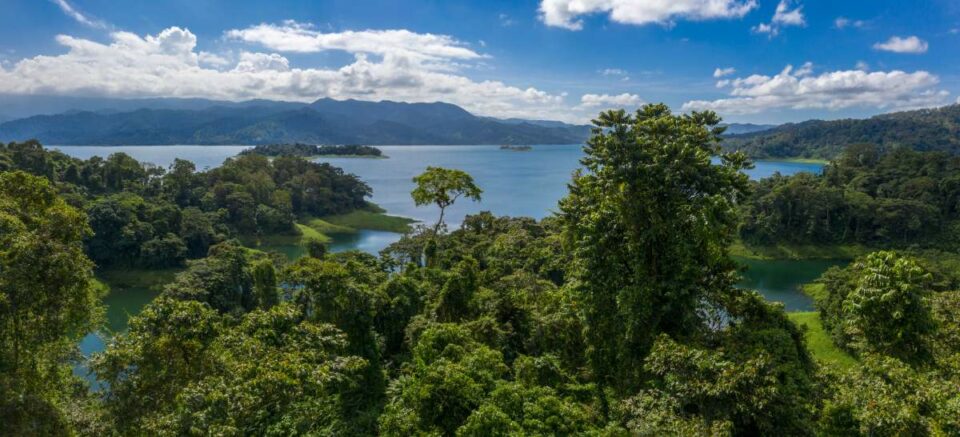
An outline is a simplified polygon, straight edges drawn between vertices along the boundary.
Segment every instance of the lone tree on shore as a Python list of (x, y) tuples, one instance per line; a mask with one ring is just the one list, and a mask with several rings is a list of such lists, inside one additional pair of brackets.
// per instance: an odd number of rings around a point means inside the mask
[(434, 229), (434, 234), (438, 233), (443, 221), (445, 209), (453, 204), (459, 197), (465, 197), (477, 201), (481, 200), (482, 190), (476, 186), (471, 176), (467, 173), (460, 170), (437, 167), (428, 167), (425, 172), (413, 178), (417, 186), (411, 193), (416, 205), (421, 206), (429, 204), (436, 204), (440, 209), (440, 215)]

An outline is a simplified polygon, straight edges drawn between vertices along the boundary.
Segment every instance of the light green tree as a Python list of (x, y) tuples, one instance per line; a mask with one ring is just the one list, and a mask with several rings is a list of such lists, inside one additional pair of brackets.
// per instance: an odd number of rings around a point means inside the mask
[(425, 172), (413, 178), (416, 188), (410, 193), (417, 207), (434, 203), (440, 210), (440, 215), (434, 227), (434, 234), (438, 233), (443, 223), (444, 214), (447, 207), (453, 205), (458, 198), (463, 197), (477, 201), (481, 200), (482, 191), (474, 182), (472, 177), (467, 173), (460, 170), (437, 167), (428, 167)]

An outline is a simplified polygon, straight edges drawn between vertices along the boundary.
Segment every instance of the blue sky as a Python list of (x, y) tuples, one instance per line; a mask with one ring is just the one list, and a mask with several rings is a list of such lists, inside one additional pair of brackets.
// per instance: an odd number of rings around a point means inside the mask
[(606, 107), (635, 107), (643, 102), (665, 102), (677, 110), (714, 109), (729, 121), (769, 123), (818, 118), (861, 117), (883, 112), (956, 103), (960, 92), (960, 2), (953, 0), (900, 1), (698, 0), (377, 1), (212, 1), (0, 0), (0, 92), (24, 94), (104, 95), (120, 97), (203, 97), (234, 100), (257, 98), (308, 101), (321, 97), (453, 102), (481, 115), (584, 121)]

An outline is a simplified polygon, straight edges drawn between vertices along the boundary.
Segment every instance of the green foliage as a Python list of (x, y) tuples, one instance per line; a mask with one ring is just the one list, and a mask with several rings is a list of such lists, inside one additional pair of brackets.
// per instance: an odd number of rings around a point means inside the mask
[(812, 120), (800, 123), (788, 123), (768, 130), (725, 138), (724, 147), (729, 150), (741, 150), (756, 158), (787, 158), (798, 157), (831, 159), (837, 157), (850, 145), (865, 143), (877, 144), (885, 150), (904, 149), (927, 151), (942, 151), (954, 154), (960, 149), (960, 123), (960, 105), (951, 105), (939, 108), (884, 114), (861, 120), (849, 119), (829, 121)]
[(434, 229), (434, 233), (438, 232), (443, 223), (443, 217), (446, 208), (455, 203), (458, 198), (463, 197), (477, 201), (481, 199), (482, 190), (474, 184), (472, 177), (468, 174), (460, 170), (435, 167), (428, 167), (423, 173), (413, 178), (416, 188), (410, 193), (417, 206), (435, 204), (440, 210), (440, 215)]
[(901, 257), (892, 252), (876, 252), (867, 256), (857, 268), (860, 272), (856, 287), (844, 300), (845, 328), (850, 337), (863, 340), (864, 344), (858, 348), (909, 361), (921, 361), (928, 358), (929, 354), (926, 337), (933, 332), (934, 327), (926, 297), (929, 293), (927, 286), (930, 276), (912, 260)]
[(354, 176), (328, 164), (313, 163), (297, 157), (283, 157), (272, 160), (253, 154), (228, 159), (221, 167), (198, 173), (194, 164), (178, 158), (167, 170), (148, 164), (141, 164), (126, 154), (116, 153), (106, 158), (75, 159), (55, 151), (47, 151), (36, 141), (22, 143), (0, 144), (0, 161), (9, 162), (10, 170), (20, 169), (49, 179), (72, 204), (86, 210), (93, 233), (86, 238), (87, 253), (100, 268), (112, 266), (162, 268), (182, 266), (187, 258), (195, 259), (205, 257), (210, 246), (233, 237), (254, 237), (266, 234), (297, 234), (294, 218), (299, 215), (310, 216), (343, 215), (368, 206), (365, 199), (371, 192), (369, 187)]
[(574, 256), (574, 269), (584, 310), (591, 367), (598, 382), (622, 392), (637, 390), (643, 380), (642, 363), (659, 332), (682, 337), (696, 336), (704, 324), (699, 309), (703, 301), (731, 289), (734, 267), (726, 253), (737, 224), (734, 203), (747, 192), (747, 177), (739, 171), (749, 165), (742, 154), (723, 155), (719, 166), (710, 160), (719, 151), (719, 118), (711, 112), (674, 116), (665, 105), (647, 105), (632, 116), (621, 110), (602, 113), (594, 122), (597, 127), (587, 145), (582, 163), (587, 172), (575, 174), (568, 196), (560, 203), (569, 248)]
[(862, 353), (871, 352), (893, 357), (913, 364), (930, 360), (929, 340), (935, 329), (928, 300), (932, 276), (921, 268), (914, 259), (891, 252), (880, 251), (870, 254), (852, 263), (845, 269), (831, 268), (821, 278), (826, 294), (817, 303), (825, 327), (831, 331), (834, 342), (844, 348)]
[(883, 436), (921, 435), (953, 435), (960, 430), (960, 416), (957, 409), (960, 393), (956, 384), (941, 380), (935, 373), (919, 371), (896, 359), (882, 356), (866, 355), (862, 361), (862, 365), (843, 375), (831, 385), (831, 391), (824, 404), (820, 420), (823, 435), (860, 435)]
[(881, 155), (879, 148), (869, 145), (850, 146), (840, 157), (825, 168), (822, 175), (802, 173), (787, 177), (777, 175), (754, 183), (755, 192), (740, 209), (744, 222), (740, 230), (742, 240), (755, 245), (770, 245), (783, 243), (825, 245), (860, 244), (872, 246), (918, 246), (935, 247), (953, 251), (960, 247), (960, 238), (954, 227), (960, 216), (960, 158), (943, 153), (896, 150)]
[(82, 251), (82, 239), (91, 233), (84, 214), (63, 201), (49, 182), (42, 178), (18, 171), (0, 173), (0, 328), (0, 422), (5, 433), (25, 435), (61, 434), (72, 420), (69, 410), (76, 407), (82, 398), (83, 386), (71, 375), (70, 365), (75, 356), (79, 339), (97, 326), (103, 311), (100, 301), (104, 290), (94, 285), (91, 262)]
[(341, 156), (351, 156), (378, 157), (382, 156), (381, 150), (375, 147), (360, 145), (317, 145), (296, 143), (294, 144), (280, 144), (258, 145), (250, 149), (243, 150), (242, 155), (257, 154), (265, 156), (297, 156), (307, 158), (326, 155)]

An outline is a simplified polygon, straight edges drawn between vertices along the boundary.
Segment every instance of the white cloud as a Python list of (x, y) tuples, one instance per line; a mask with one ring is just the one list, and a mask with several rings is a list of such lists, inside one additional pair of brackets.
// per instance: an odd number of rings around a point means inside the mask
[(95, 28), (104, 29), (108, 26), (103, 22), (99, 20), (91, 18), (82, 13), (74, 7), (66, 0), (51, 0), (67, 15), (76, 21), (84, 25)]
[(209, 65), (217, 67), (224, 67), (232, 63), (227, 57), (220, 55), (204, 51), (198, 52), (198, 60), (200, 63)]
[(741, 18), (757, 6), (757, 0), (541, 0), (539, 11), (540, 18), (545, 24), (570, 30), (581, 30), (583, 25), (580, 16), (599, 13), (609, 14), (610, 20), (623, 24), (641, 25), (657, 23), (668, 24), (681, 19), (698, 21), (716, 19)]
[(512, 26), (517, 23), (516, 22), (516, 21), (512, 19), (509, 15), (504, 13), (500, 13), (498, 17), (499, 22), (502, 27), (508, 27)]
[(898, 36), (894, 36), (885, 42), (873, 44), (873, 49), (884, 51), (907, 54), (921, 54), (927, 52), (929, 47), (927, 42), (915, 36), (911, 36), (904, 38)]
[(601, 94), (584, 94), (581, 98), (581, 108), (611, 107), (635, 107), (643, 104), (643, 100), (638, 95), (627, 93), (617, 95)]
[(625, 70), (617, 68), (609, 68), (601, 70), (600, 69), (600, 73), (605, 76), (623, 76), (629, 74)]
[(714, 79), (715, 78), (719, 78), (730, 75), (734, 74), (736, 71), (736, 69), (732, 67), (728, 67), (726, 68), (716, 68), (713, 74)]
[(781, 0), (778, 4), (770, 23), (761, 23), (751, 29), (756, 33), (768, 34), (771, 37), (778, 35), (782, 27), (797, 26), (806, 26), (805, 18), (802, 11), (803, 5), (798, 5), (791, 10), (791, 0)]
[(370, 48), (356, 41), (339, 43), (355, 55), (353, 60), (338, 68), (297, 68), (285, 57), (276, 53), (241, 52), (232, 65), (225, 56), (205, 54), (196, 50), (197, 38), (189, 30), (173, 27), (154, 35), (141, 36), (126, 32), (111, 32), (109, 44), (65, 35), (58, 36), (57, 41), (66, 48), (66, 53), (21, 59), (9, 67), (0, 67), (0, 93), (25, 94), (94, 95), (120, 97), (200, 97), (235, 101), (256, 98), (296, 101), (312, 101), (321, 97), (418, 102), (444, 101), (460, 105), (479, 115), (583, 121), (583, 114), (563, 104), (565, 94), (555, 94), (531, 87), (512, 86), (496, 80), (476, 81), (462, 75), (434, 68), (429, 56), (475, 57), (453, 44), (451, 38), (440, 36), (421, 37), (405, 31), (394, 34), (407, 37), (410, 41), (433, 42), (433, 46), (404, 47), (379, 51), (384, 54), (375, 58), (366, 54)]
[(227, 38), (261, 45), (269, 49), (284, 52), (311, 53), (333, 50), (381, 55), (397, 55), (419, 60), (447, 60), (452, 59), (469, 60), (485, 57), (465, 46), (465, 44), (445, 35), (421, 34), (402, 29), (349, 31), (326, 33), (315, 30), (311, 24), (288, 20), (280, 24), (261, 24), (243, 29), (235, 29), (224, 32)]
[(862, 28), (867, 24), (862, 20), (853, 20), (842, 16), (836, 18), (834, 22), (834, 27), (838, 29), (844, 29), (848, 27), (858, 28)]
[(942, 105), (950, 93), (935, 88), (939, 82), (938, 77), (924, 70), (911, 73), (896, 70), (885, 72), (869, 72), (861, 70), (841, 70), (814, 75), (812, 64), (808, 63), (795, 71), (791, 65), (775, 76), (755, 75), (726, 81), (722, 87), (729, 87), (730, 97), (711, 101), (697, 100), (683, 104), (683, 110), (697, 110), (710, 109), (725, 115), (736, 114), (753, 114), (776, 109), (822, 109), (835, 110), (854, 107), (864, 107), (886, 109), (907, 109)]
[(864, 61), (861, 60), (856, 63), (855, 68), (858, 70), (865, 71), (869, 71), (870, 67), (868, 63)]

